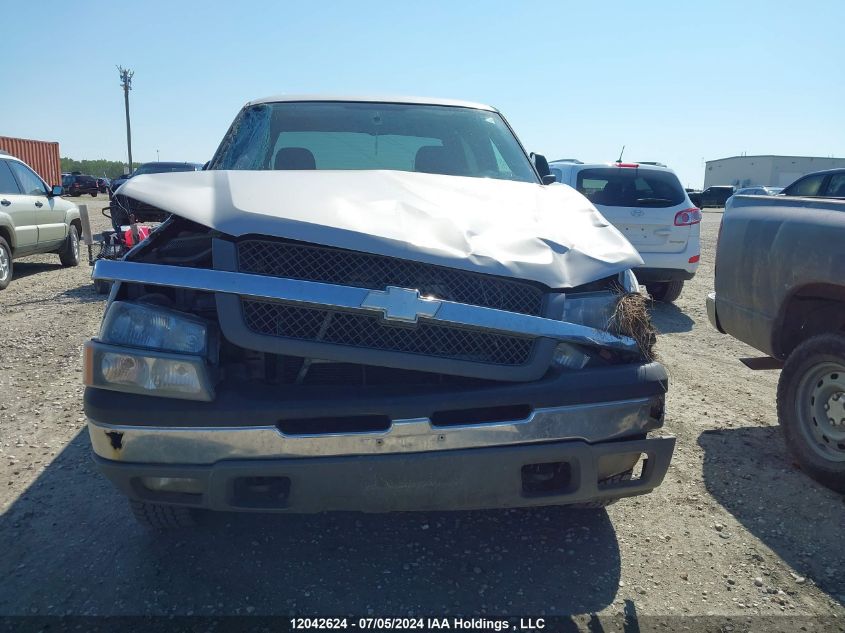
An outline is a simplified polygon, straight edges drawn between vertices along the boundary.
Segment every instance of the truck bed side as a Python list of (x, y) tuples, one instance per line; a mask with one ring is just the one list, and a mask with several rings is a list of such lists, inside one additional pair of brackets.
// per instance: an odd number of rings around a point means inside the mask
[(818, 332), (841, 329), (845, 324), (831, 322), (842, 317), (841, 306), (845, 301), (845, 201), (765, 196), (734, 196), (724, 212), (717, 250), (715, 285), (718, 322), (720, 329), (759, 350), (782, 359), (802, 340)]

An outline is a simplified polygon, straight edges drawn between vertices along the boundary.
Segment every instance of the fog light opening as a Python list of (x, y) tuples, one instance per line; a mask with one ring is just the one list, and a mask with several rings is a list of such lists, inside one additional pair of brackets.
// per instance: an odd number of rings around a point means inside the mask
[(203, 481), (195, 478), (170, 477), (143, 477), (140, 482), (146, 489), (155, 492), (167, 492), (191, 494), (202, 494), (204, 491)]
[(602, 456), (598, 463), (599, 477), (598, 486), (599, 490), (605, 490), (627, 485), (628, 482), (640, 480), (645, 472), (648, 456), (644, 453), (627, 453), (623, 454), (614, 454)]
[(524, 465), (521, 470), (522, 480), (522, 489), (523, 493), (530, 496), (560, 494), (568, 491), (572, 481), (572, 469), (569, 462), (553, 462), (551, 463), (539, 463)]
[(631, 481), (635, 481), (640, 480), (643, 476), (648, 461), (648, 457), (646, 453), (641, 453), (636, 463), (633, 468), (630, 479)]

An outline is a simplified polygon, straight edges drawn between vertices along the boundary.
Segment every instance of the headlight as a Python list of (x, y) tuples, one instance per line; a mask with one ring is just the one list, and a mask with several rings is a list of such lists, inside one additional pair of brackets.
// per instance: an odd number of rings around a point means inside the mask
[[(598, 291), (573, 294), (565, 294), (562, 321), (583, 325), (604, 331), (608, 330), (621, 295), (617, 292), (607, 291)], [(556, 348), (553, 359), (556, 365), (565, 369), (578, 370), (588, 365), (596, 357), (593, 353), (566, 342), (560, 342)]]
[(140, 394), (196, 400), (209, 401), (213, 400), (213, 388), (203, 359), (199, 357), (153, 351), (135, 350), (107, 345), (94, 341), (87, 341), (84, 352), (85, 384), (92, 387)]
[(629, 293), (640, 293), (639, 282), (633, 270), (628, 269), (620, 273), (619, 272), (620, 284), (624, 290)]
[(203, 321), (185, 314), (159, 307), (129, 302), (115, 301), (109, 306), (101, 327), (99, 339), (105, 343), (116, 345), (202, 355), (206, 355), (208, 344), (207, 327)]
[(553, 360), (556, 365), (563, 368), (573, 370), (579, 370), (584, 368), (592, 358), (574, 346), (568, 343), (563, 342), (558, 344), (555, 350)]
[(615, 311), (620, 294), (609, 291), (602, 291), (573, 294), (566, 294), (564, 298), (563, 321), (587, 326), (602, 330), (607, 330)]

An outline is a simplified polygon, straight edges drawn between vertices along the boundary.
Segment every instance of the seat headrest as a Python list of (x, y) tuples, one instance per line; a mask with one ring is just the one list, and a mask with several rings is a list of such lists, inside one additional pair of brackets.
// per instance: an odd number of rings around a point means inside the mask
[(841, 181), (836, 188), (837, 189), (832, 189), (828, 195), (832, 197), (845, 197), (845, 180)]
[(312, 152), (307, 149), (299, 147), (287, 147), (279, 150), (275, 156), (274, 170), (312, 170), (316, 169), (316, 165), (315, 158)]
[(414, 166), (416, 172), (455, 175), (460, 175), (466, 172), (462, 169), (460, 160), (457, 154), (446, 147), (440, 146), (423, 146), (416, 152)]
[(619, 181), (615, 181), (611, 180), (606, 183), (602, 190), (603, 193), (611, 194), (616, 195), (620, 194), (627, 190), (627, 188), (625, 184)]

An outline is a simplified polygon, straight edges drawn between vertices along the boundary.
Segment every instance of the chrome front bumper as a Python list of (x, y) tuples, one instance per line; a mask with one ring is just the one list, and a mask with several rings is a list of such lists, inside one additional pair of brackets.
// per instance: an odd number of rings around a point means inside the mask
[(592, 443), (642, 436), (662, 425), (662, 398), (639, 398), (626, 400), (535, 409), (526, 419), (490, 423), (441, 426), (434, 426), (428, 418), (396, 419), (386, 431), (336, 434), (287, 435), (274, 426), (163, 427), (110, 425), (89, 421), (88, 428), (95, 454), (107, 460), (151, 464), (209, 465), (223, 460), (292, 458), (402, 454), (577, 440)]
[[(578, 440), (402, 454), (260, 460), (225, 460), (210, 466), (123, 463), (94, 457), (99, 468), (126, 497), (143, 501), (225, 511), (304, 513), (331, 511), (383, 512), (421, 510), (464, 510), (559, 505), (646, 494), (662, 483), (669, 466), (675, 441), (672, 437), (628, 440), (591, 444)], [(630, 479), (612, 477), (633, 467), (643, 457), (640, 476)], [(554, 473), (553, 479), (542, 478), (540, 484), (531, 474), (539, 469)], [(171, 486), (178, 482), (183, 491), (174, 491)], [(171, 490), (161, 490), (166, 481)]]

